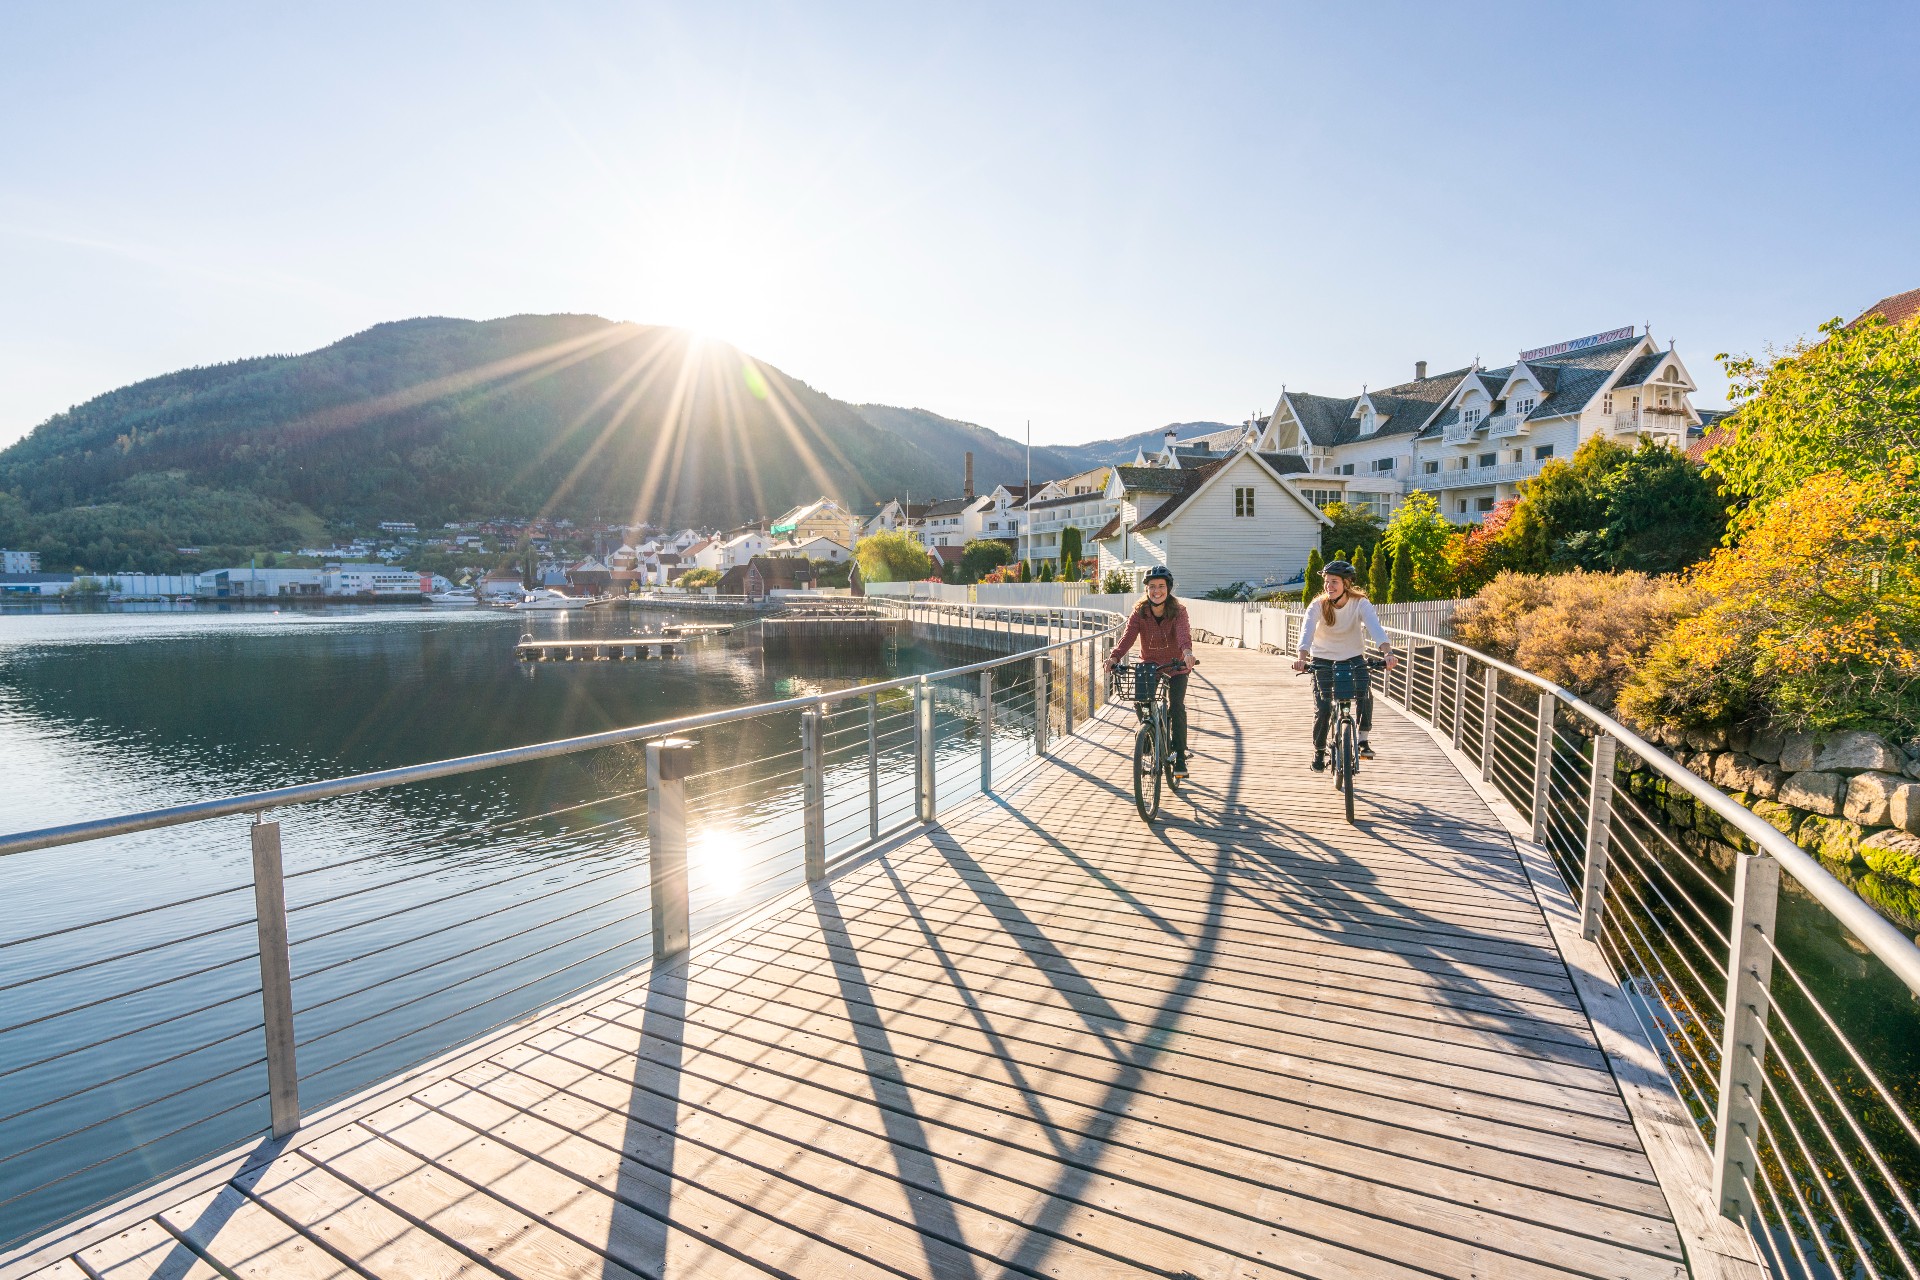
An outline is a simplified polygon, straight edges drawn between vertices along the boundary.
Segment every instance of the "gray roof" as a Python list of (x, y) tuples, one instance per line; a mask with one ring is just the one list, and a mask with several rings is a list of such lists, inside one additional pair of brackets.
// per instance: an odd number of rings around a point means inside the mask
[(927, 504), (924, 514), (929, 517), (942, 517), (961, 514), (980, 499), (957, 498), (937, 501)]
[(1616, 387), (1628, 387), (1642, 385), (1651, 378), (1666, 356), (1665, 352), (1656, 352), (1642, 356), (1625, 370), (1616, 384)]
[(1297, 474), (1308, 474), (1309, 468), (1306, 459), (1297, 454), (1273, 452), (1260, 452), (1258, 456), (1276, 472), (1282, 475)]
[(1362, 437), (1354, 411), (1361, 397), (1336, 398), (1289, 391), (1285, 396), (1309, 441), (1318, 446), (1340, 445), (1362, 439), (1384, 438), (1415, 433), (1469, 371), (1465, 368), (1368, 392), (1368, 397), (1383, 418), (1376, 430)]
[(1035, 510), (1067, 506), (1077, 503), (1096, 502), (1103, 500), (1103, 489), (1090, 492), (1070, 495), (1035, 501), (1027, 505), (1030, 509)]

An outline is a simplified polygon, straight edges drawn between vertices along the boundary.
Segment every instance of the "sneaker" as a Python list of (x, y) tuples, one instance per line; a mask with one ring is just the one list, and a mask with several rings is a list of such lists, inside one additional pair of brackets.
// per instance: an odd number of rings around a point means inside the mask
[(1314, 772), (1324, 772), (1326, 768), (1326, 761), (1324, 752), (1316, 752), (1311, 762), (1310, 767)]
[(1375, 759), (1375, 755), (1370, 745), (1366, 740), (1362, 739), (1358, 744), (1357, 757), (1363, 761), (1371, 761)]
[(1176, 778), (1183, 779), (1188, 775), (1187, 757), (1183, 754), (1178, 754), (1174, 757), (1173, 766), (1173, 772)]

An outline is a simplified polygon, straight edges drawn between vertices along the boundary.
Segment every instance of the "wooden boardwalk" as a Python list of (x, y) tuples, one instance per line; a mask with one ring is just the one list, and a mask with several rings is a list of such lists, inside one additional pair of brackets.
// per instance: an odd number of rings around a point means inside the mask
[(683, 966), (615, 985), (569, 1013), (530, 1023), (225, 1171), (180, 1203), (150, 1202), (124, 1230), (41, 1271), (44, 1277), (656, 1277), (1386, 1277), (1678, 1276), (1686, 1273), (1674, 1224), (1510, 839), (1425, 733), (1382, 704), (1357, 829), (1339, 819), (1331, 787), (1305, 769), (1308, 693), (1277, 658), (1210, 649), (1192, 691), (1195, 758), (1189, 788), (1149, 832), (1125, 791), (1129, 728), (1115, 717), (928, 831), (844, 868), (701, 946)]

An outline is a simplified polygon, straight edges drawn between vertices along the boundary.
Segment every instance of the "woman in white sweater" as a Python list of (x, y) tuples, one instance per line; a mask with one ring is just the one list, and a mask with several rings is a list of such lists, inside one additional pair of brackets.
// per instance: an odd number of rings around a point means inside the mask
[(1376, 758), (1369, 744), (1372, 711), (1369, 672), (1364, 660), (1368, 637), (1380, 647), (1390, 671), (1397, 663), (1389, 638), (1364, 592), (1355, 586), (1356, 568), (1343, 559), (1325, 565), (1322, 596), (1308, 608), (1294, 668), (1296, 672), (1314, 671), (1315, 708), (1312, 770), (1324, 772), (1326, 744), (1333, 710), (1333, 671), (1336, 664), (1353, 666), (1357, 679), (1358, 754), (1363, 761)]

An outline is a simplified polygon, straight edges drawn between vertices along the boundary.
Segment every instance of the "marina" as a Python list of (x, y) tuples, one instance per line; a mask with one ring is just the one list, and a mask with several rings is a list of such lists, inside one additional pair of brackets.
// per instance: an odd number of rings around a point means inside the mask
[(515, 646), (515, 657), (522, 661), (603, 661), (666, 660), (680, 658), (680, 645), (691, 636), (636, 636), (621, 640), (575, 641), (567, 640), (536, 640), (526, 634)]

